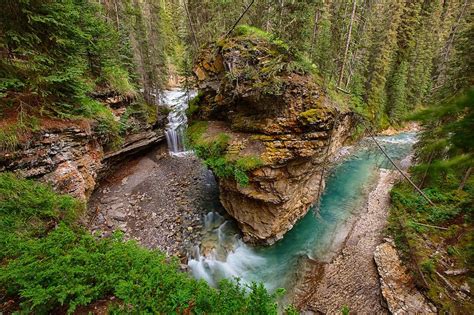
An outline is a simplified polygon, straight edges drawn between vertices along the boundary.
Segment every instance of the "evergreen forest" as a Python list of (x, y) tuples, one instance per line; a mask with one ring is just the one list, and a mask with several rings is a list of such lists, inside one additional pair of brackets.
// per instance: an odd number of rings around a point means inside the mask
[[(96, 186), (85, 192), (82, 199), (58, 189), (45, 173), (54, 171), (35, 158), (43, 153), (37, 143), (46, 144), (39, 135), (60, 129), (68, 136), (80, 128), (77, 138), (93, 136), (103, 156), (111, 156), (129, 146), (130, 140), (142, 131), (154, 131), (166, 128), (158, 122), (171, 111), (163, 103), (164, 91), (177, 87), (200, 90), (188, 105), (187, 114), (190, 125), (186, 141), (220, 181), (231, 178), (243, 192), (266, 161), (251, 155), (232, 160), (226, 154), (233, 149), (229, 136), (221, 133), (213, 143), (201, 136), (209, 123), (195, 120), (208, 112), (201, 105), (208, 99), (201, 93), (196, 65), (202, 62), (203, 51), (231, 51), (241, 38), (250, 42), (245, 48), (262, 63), (257, 70), (249, 65), (234, 78), (236, 91), (261, 73), (271, 84), (259, 86), (263, 94), (281, 95), (286, 83), (281, 77), (290, 72), (307, 77), (338, 104), (355, 114), (357, 123), (350, 137), (353, 144), (364, 137), (387, 130), (402, 131), (416, 123), (418, 142), (414, 145), (413, 162), (407, 173), (422, 195), (407, 181), (401, 180), (391, 189), (388, 221), (384, 236), (393, 238), (403, 262), (411, 272), (414, 286), (443, 314), (466, 314), (474, 311), (474, 178), (474, 4), (467, 0), (0, 0), (0, 224), (0, 313), (69, 314), (97, 313), (97, 308), (113, 314), (297, 314), (304, 310), (296, 303), (289, 303), (284, 289), (270, 290), (261, 283), (225, 279), (214, 286), (183, 271), (183, 259), (126, 238), (119, 229), (105, 238), (89, 232), (87, 221), (89, 211), (87, 200)], [(97, 177), (98, 171), (87, 161), (76, 169), (85, 170)], [(44, 169), (44, 173), (23, 171), (25, 163)], [(72, 155), (94, 146), (88, 144), (70, 148)], [(306, 123), (310, 125), (320, 121), (307, 113)], [(351, 308), (340, 304), (342, 314), (353, 313)], [(453, 279), (446, 275), (445, 270), (454, 270)], [(26, 159), (18, 152), (25, 152), (31, 160)], [(238, 66), (225, 64), (226, 69)]]

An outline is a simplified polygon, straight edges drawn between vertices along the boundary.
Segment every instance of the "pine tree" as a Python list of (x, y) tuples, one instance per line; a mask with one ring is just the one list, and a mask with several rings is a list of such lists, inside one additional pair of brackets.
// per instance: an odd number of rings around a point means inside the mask
[(374, 39), (370, 52), (366, 89), (365, 99), (371, 119), (377, 124), (383, 126), (387, 125), (385, 112), (386, 108), (386, 87), (387, 77), (390, 71), (392, 59), (397, 42), (397, 30), (401, 21), (401, 16), (403, 8), (403, 4), (400, 0), (391, 2), (385, 9), (381, 3), (374, 6), (374, 10), (378, 11), (383, 8), (385, 12), (379, 15), (383, 17), (381, 21), (377, 21), (372, 25), (373, 29)]

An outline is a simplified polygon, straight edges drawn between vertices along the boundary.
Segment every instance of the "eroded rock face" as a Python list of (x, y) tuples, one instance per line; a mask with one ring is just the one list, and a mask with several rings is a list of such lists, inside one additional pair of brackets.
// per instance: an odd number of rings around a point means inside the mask
[(382, 293), (388, 305), (389, 310), (393, 314), (436, 314), (436, 308), (414, 287), (414, 283), (406, 267), (402, 264), (392, 240), (388, 240), (377, 247), (374, 253), (374, 258), (380, 278), (381, 287)]
[(87, 122), (77, 123), (66, 123), (59, 120), (57, 123), (43, 128), (29, 136), (27, 141), (14, 151), (0, 151), (0, 172), (7, 171), (12, 171), (23, 177), (36, 179), (51, 184), (56, 191), (69, 194), (85, 202), (94, 189), (98, 178), (107, 172), (108, 168), (122, 158), (163, 140), (164, 136), (162, 129), (152, 130), (150, 127), (135, 134), (128, 136), (120, 148), (104, 152), (104, 147), (98, 136)]
[(197, 78), (201, 97), (198, 110), (192, 119), (210, 121), (204, 137), (212, 138), (214, 134), (225, 133), (231, 138), (226, 154), (226, 159), (233, 160), (244, 157), (255, 156), (261, 159), (263, 164), (249, 173), (249, 185), (241, 186), (232, 178), (223, 178), (219, 180), (221, 202), (230, 215), (237, 220), (246, 240), (253, 243), (270, 244), (281, 238), (299, 218), (305, 215), (324, 187), (323, 165), (350, 135), (353, 123), (353, 114), (332, 100), (327, 93), (316, 81), (314, 77), (298, 69), (299, 59), (277, 44), (255, 36), (236, 36), (203, 53), (194, 70)]

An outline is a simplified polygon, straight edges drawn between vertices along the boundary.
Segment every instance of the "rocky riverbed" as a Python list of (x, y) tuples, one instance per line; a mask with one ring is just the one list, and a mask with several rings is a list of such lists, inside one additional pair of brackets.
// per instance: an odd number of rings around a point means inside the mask
[(306, 271), (295, 291), (295, 302), (302, 309), (312, 313), (335, 313), (340, 312), (343, 306), (347, 306), (352, 311), (365, 314), (371, 313), (384, 314), (389, 313), (380, 289), (379, 275), (373, 259), (375, 248), (383, 241), (383, 232), (388, 215), (389, 199), (389, 191), (400, 174), (393, 171), (381, 169), (377, 185), (370, 193), (366, 203), (353, 222), (342, 246), (341, 251), (328, 262), (307, 262)]
[(88, 225), (91, 231), (103, 236), (109, 235), (115, 230), (123, 231), (126, 239), (132, 239), (149, 248), (157, 248), (170, 255), (177, 256), (185, 263), (187, 250), (199, 243), (203, 216), (210, 211), (219, 208), (217, 186), (212, 175), (193, 154), (182, 157), (169, 157), (166, 146), (161, 146), (143, 156), (130, 160), (111, 176), (107, 178), (91, 196), (88, 206)]

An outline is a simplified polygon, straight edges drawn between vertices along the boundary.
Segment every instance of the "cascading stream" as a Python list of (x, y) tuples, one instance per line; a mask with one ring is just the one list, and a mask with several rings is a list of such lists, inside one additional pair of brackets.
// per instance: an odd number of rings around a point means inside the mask
[[(391, 169), (391, 165), (378, 150), (373, 143), (368, 142), (358, 149), (335, 168), (327, 179), (327, 184), (318, 209), (314, 207), (278, 242), (268, 247), (252, 247), (242, 242), (235, 224), (214, 212), (209, 213), (204, 219), (207, 232), (203, 237), (200, 248), (195, 248), (188, 263), (192, 273), (196, 278), (201, 278), (215, 286), (220, 279), (239, 277), (244, 284), (254, 281), (263, 282), (270, 291), (280, 287), (288, 288), (297, 275), (299, 262), (307, 258), (311, 258), (326, 262), (335, 254), (342, 244), (349, 230), (349, 220), (362, 206), (368, 192), (374, 185), (380, 167)], [(413, 143), (417, 142), (415, 133), (405, 133), (394, 136), (376, 138), (383, 145), (392, 158), (399, 162), (410, 154)]]
[(184, 138), (185, 131), (187, 127), (187, 123), (186, 110), (188, 107), (189, 100), (195, 96), (195, 91), (188, 91), (180, 89), (174, 89), (172, 90), (164, 91), (162, 98), (162, 102), (170, 111), (168, 115), (168, 123), (166, 127), (165, 133), (168, 145), (170, 155), (175, 156), (179, 156), (187, 154), (188, 152), (185, 145)]

